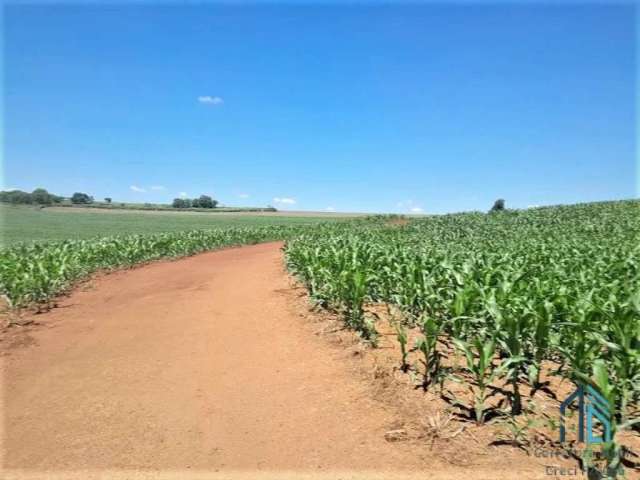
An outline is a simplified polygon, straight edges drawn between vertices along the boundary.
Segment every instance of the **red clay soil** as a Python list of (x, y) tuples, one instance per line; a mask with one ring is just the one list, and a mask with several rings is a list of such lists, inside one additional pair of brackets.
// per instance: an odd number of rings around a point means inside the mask
[(274, 478), (309, 478), (310, 474), (334, 478), (390, 478), (392, 471), (430, 478), (549, 478), (542, 467), (504, 463), (500, 468), (455, 467), (429, 454), (428, 446), (385, 441), (385, 432), (393, 428), (395, 414), (389, 405), (372, 398), (370, 385), (358, 377), (335, 345), (313, 332), (318, 328), (300, 315), (291, 301), (299, 294), (284, 271), (279, 242), (203, 254), (178, 261), (162, 262), (99, 277), (62, 300), (59, 308), (31, 317), (40, 325), (27, 328), (29, 341), (18, 346), (3, 346), (3, 478), (189, 478), (254, 478), (261, 473)]

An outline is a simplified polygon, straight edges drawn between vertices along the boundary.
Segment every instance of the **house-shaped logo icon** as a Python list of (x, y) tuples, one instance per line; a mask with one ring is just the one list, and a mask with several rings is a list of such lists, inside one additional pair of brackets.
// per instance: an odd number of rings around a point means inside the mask
[[(567, 408), (577, 400), (578, 412), (578, 441), (582, 443), (595, 444), (606, 442), (610, 442), (612, 438), (611, 425), (611, 415), (609, 405), (606, 399), (590, 385), (578, 385), (577, 389), (562, 402), (560, 408), (560, 442), (564, 443), (566, 439), (565, 417)], [(603, 431), (600, 437), (595, 430), (596, 425), (594, 419), (600, 423)]]

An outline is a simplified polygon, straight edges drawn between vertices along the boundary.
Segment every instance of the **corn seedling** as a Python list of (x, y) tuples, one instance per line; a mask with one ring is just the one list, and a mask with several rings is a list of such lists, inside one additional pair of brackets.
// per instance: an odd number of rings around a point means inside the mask
[(483, 424), (485, 420), (485, 414), (487, 395), (487, 388), (498, 378), (504, 373), (502, 368), (494, 368), (493, 361), (496, 349), (496, 345), (493, 339), (484, 340), (477, 338), (470, 342), (466, 342), (459, 339), (454, 339), (454, 343), (457, 349), (464, 354), (467, 372), (471, 375), (473, 382), (469, 387), (473, 395), (474, 403), (473, 408), (475, 415), (476, 424)]

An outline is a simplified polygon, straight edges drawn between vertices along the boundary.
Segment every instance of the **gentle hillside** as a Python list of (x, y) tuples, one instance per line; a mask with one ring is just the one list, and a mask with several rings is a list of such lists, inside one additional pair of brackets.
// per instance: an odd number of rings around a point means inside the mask
[(125, 234), (145, 234), (225, 227), (241, 226), (293, 225), (312, 224), (329, 220), (339, 220), (339, 217), (329, 214), (288, 214), (284, 212), (247, 213), (208, 213), (163, 211), (131, 211), (123, 210), (111, 211), (52, 207), (41, 209), (37, 207), (0, 205), (0, 218), (2, 222), (2, 232), (0, 240), (6, 246), (24, 242), (78, 239)]

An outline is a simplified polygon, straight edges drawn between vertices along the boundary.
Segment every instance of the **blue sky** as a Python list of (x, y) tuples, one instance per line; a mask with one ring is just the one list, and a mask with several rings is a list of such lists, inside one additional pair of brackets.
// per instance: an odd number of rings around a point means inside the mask
[(210, 194), (226, 205), (274, 205), (282, 209), (436, 213), (489, 208), (496, 197), (506, 198), (509, 208), (637, 197), (635, 97), (636, 18), (633, 4), (556, 5), (514, 4), (313, 5), (181, 6), (92, 5), (6, 6), (4, 14), (4, 157), (3, 186), (29, 190), (41, 186), (64, 196), (79, 191), (120, 201), (167, 202), (180, 195)]

